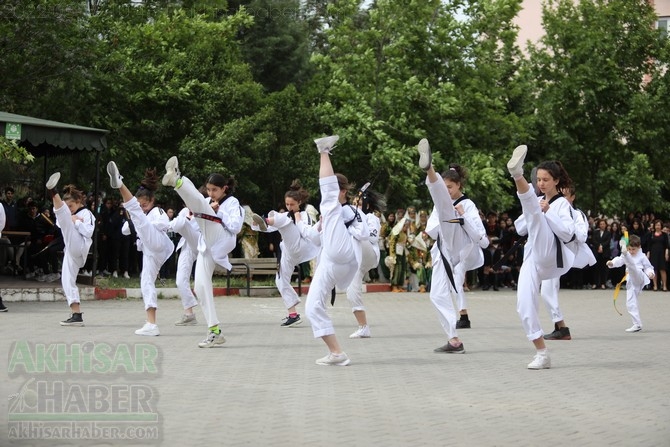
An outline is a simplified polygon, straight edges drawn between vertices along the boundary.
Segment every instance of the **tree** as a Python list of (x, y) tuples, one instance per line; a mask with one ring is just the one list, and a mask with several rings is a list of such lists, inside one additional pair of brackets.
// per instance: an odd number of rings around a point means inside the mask
[(646, 1), (564, 0), (548, 0), (543, 9), (543, 23), (546, 34), (538, 45), (529, 47), (531, 71), (537, 82), (537, 140), (531, 152), (531, 159), (556, 158), (561, 160), (576, 183), (578, 193), (582, 193), (582, 207), (612, 215), (633, 207), (630, 197), (645, 197), (645, 205), (658, 211), (667, 207), (661, 199), (659, 178), (654, 178), (648, 150), (636, 136), (645, 127), (645, 115), (649, 110), (648, 89), (642, 88), (642, 81), (653, 69), (652, 61), (658, 57), (662, 44), (653, 25), (656, 18), (654, 10)]
[(101, 126), (114, 130), (110, 139), (110, 155), (131, 178), (139, 180), (145, 168), (157, 166), (160, 170), (170, 155), (185, 156), (189, 174), (196, 180), (226, 164), (228, 169), (239, 167), (229, 164), (239, 150), (213, 132), (222, 122), (235, 133), (235, 126), (244, 126), (259, 108), (261, 97), (261, 86), (253, 81), (249, 70), (242, 60), (235, 36), (240, 28), (252, 22), (244, 12), (220, 17), (196, 14), (180, 9), (173, 10), (162, 8), (150, 10), (123, 4), (107, 4), (92, 21), (101, 38), (96, 69), (95, 96), (105, 99), (95, 109)]
[(502, 161), (493, 162), (501, 153), (510, 154), (510, 140), (517, 140), (524, 135), (515, 102), (523, 89), (509, 91), (508, 87), (515, 85), (516, 70), (513, 44), (516, 30), (510, 25), (520, 4), (518, 0), (473, 2), (457, 1), (445, 3), (439, 1), (411, 2), (376, 1), (368, 10), (361, 10), (359, 1), (351, 0), (328, 5), (327, 15), (322, 21), (327, 42), (323, 46), (324, 50), (312, 58), (317, 69), (310, 90), (323, 133), (341, 133), (342, 139), (336, 161), (337, 167), (361, 183), (370, 179), (383, 185), (392, 205), (405, 205), (419, 195), (427, 198), (422, 175), (416, 164), (416, 145), (420, 138), (428, 137), (435, 149), (435, 162), (438, 169), (446, 168), (445, 158), (472, 167), (471, 190), (485, 208), (504, 209), (515, 199), (506, 191), (510, 183)]
[(263, 85), (270, 92), (279, 91), (290, 84), (300, 85), (306, 79), (309, 57), (309, 44), (307, 27), (300, 16), (300, 0), (250, 0), (252, 1), (229, 2), (229, 9), (236, 10), (243, 6), (245, 12), (253, 18), (253, 23), (239, 32), (239, 37), (243, 54), (246, 60), (250, 64), (255, 80)]
[(91, 65), (95, 40), (87, 25), (85, 3), (78, 0), (51, 0), (40, 2), (32, 1), (6, 0), (0, 6), (0, 15), (3, 19), (0, 23), (0, 77), (3, 81), (3, 88), (0, 97), (0, 110), (47, 119), (89, 125), (88, 116), (83, 106), (89, 86), (89, 69)]
[[(88, 15), (85, 2), (78, 0), (59, 0), (29, 1), (7, 0), (0, 4), (0, 75), (4, 87), (0, 96), (0, 110), (41, 118), (87, 126), (91, 126), (94, 122), (90, 113), (90, 69), (92, 65), (96, 39), (88, 26)], [(29, 170), (22, 163), (33, 161), (33, 157), (15, 144), (6, 141), (0, 142), (0, 161), (3, 181), (9, 184), (37, 184), (43, 182), (42, 163), (38, 163)], [(77, 165), (94, 166), (92, 153), (74, 151), (68, 161), (69, 168), (60, 157), (53, 160), (47, 168), (66, 168), (67, 174), (63, 177), (78, 183), (85, 177), (85, 185), (93, 172), (78, 177)]]

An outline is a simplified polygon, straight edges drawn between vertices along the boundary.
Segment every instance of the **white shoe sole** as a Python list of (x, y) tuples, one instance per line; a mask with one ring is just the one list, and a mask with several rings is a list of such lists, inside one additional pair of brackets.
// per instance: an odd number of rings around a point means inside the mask
[(135, 333), (136, 335), (145, 336), (159, 336), (160, 334), (159, 330), (158, 329), (150, 331), (143, 331), (140, 329), (141, 330), (136, 330)]
[(117, 165), (112, 161), (110, 161), (107, 166), (107, 172), (110, 178), (110, 187), (114, 189), (120, 189), (123, 184)]
[(259, 215), (254, 213), (253, 215), (252, 213), (252, 219), (255, 224), (260, 228), (260, 230), (265, 232), (268, 229), (267, 224), (263, 218), (263, 217)]
[(61, 175), (60, 172), (56, 172), (51, 175), (46, 184), (46, 190), (50, 190), (54, 189), (57, 185)]
[(174, 156), (167, 160), (165, 167), (166, 173), (162, 179), (162, 184), (165, 186), (175, 187), (180, 176), (178, 160), (176, 156)]
[(371, 335), (359, 335), (358, 333), (354, 333), (349, 336), (350, 339), (370, 338), (371, 338)]
[(351, 362), (349, 358), (347, 358), (347, 359), (340, 362), (335, 363), (324, 361), (322, 361), (322, 359), (317, 360), (315, 364), (322, 366), (348, 366)]
[(213, 346), (224, 344), (226, 341), (222, 334), (221, 336), (210, 343), (202, 342), (198, 343), (199, 348), (208, 348), (215, 347)]
[(522, 167), (527, 153), (527, 145), (519, 145), (513, 152), (513, 154), (507, 164), (507, 168), (510, 173), (521, 171), (522, 173), (523, 171)]
[(532, 363), (528, 364), (527, 368), (531, 370), (549, 369), (551, 368), (551, 364), (550, 359), (546, 364), (538, 365), (540, 364), (535, 364), (535, 362), (530, 362)]
[(427, 171), (431, 167), (432, 163), (432, 156), (428, 140), (424, 138), (418, 144), (417, 149), (420, 156), (418, 164), (422, 170)]
[(631, 333), (638, 332), (642, 330), (641, 326), (640, 328), (629, 328), (625, 330), (626, 332)]
[(326, 137), (315, 139), (314, 141), (317, 147), (319, 153), (330, 153), (331, 150), (334, 149), (336, 144), (339, 139), (339, 135), (333, 135)]

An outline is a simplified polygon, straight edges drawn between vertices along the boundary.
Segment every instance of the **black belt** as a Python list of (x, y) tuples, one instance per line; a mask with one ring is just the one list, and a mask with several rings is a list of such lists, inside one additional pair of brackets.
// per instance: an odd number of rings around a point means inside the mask
[(559, 238), (554, 234), (554, 236), (556, 244), (556, 260), (557, 268), (563, 268), (563, 262), (562, 251), (561, 242)]
[(454, 289), (454, 291), (458, 292), (455, 283), (452, 269), (448, 261), (444, 255), (441, 250), (441, 239), (439, 233), (437, 239), (436, 243), (438, 244), (438, 251), (439, 251), (448, 277)]
[(219, 217), (201, 213), (193, 213), (193, 216), (197, 218), (201, 218), (202, 219), (207, 220), (221, 224), (222, 224), (222, 220)]

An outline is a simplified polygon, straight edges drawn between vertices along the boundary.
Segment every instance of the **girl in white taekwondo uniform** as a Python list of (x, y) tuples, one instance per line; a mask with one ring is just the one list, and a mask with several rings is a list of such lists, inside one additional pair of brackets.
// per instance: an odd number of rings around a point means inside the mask
[(95, 218), (90, 210), (85, 207), (85, 195), (72, 185), (66, 185), (63, 189), (62, 199), (56, 189), (57, 184), (61, 174), (57, 172), (50, 176), (46, 187), (53, 202), (57, 225), (61, 228), (64, 244), (64, 256), (62, 266), (61, 281), (64, 293), (71, 311), (71, 317), (59, 323), (63, 326), (84, 326), (80, 305), (80, 296), (76, 281), (79, 270), (85, 264), (92, 241), (95, 225)]
[(284, 197), (285, 205), (288, 211), (282, 213), (271, 211), (266, 219), (254, 213), (252, 217), (254, 223), (251, 228), (257, 231), (269, 232), (278, 231), (281, 235), (279, 269), (276, 275), (275, 282), (289, 315), (280, 326), (289, 327), (297, 325), (302, 322), (296, 308), (301, 301), (291, 284), (291, 277), (296, 266), (313, 259), (318, 255), (319, 247), (309, 238), (308, 233), (312, 220), (306, 211), (300, 211), (305, 207), (310, 194), (303, 188), (298, 180), (294, 180)]
[(182, 199), (186, 207), (191, 210), (200, 228), (195, 274), (195, 293), (200, 303), (208, 325), (208, 336), (197, 345), (202, 348), (209, 348), (226, 342), (221, 332), (214, 303), (212, 277), (217, 264), (228, 270), (233, 269), (228, 259), (229, 253), (236, 247), (236, 235), (241, 231), (244, 218), (244, 210), (233, 195), (235, 180), (231, 177), (227, 179), (222, 175), (217, 173), (210, 174), (206, 182), (207, 199), (203, 196), (188, 178), (180, 174), (177, 157), (171, 157), (166, 164), (166, 173), (162, 180), (163, 185), (173, 187)]
[[(145, 336), (160, 336), (160, 331), (156, 322), (157, 294), (155, 283), (161, 267), (171, 255), (174, 250), (174, 246), (167, 234), (169, 219), (165, 211), (155, 205), (155, 192), (158, 186), (158, 179), (155, 169), (147, 169), (139, 188), (134, 196), (122, 181), (122, 177), (115, 162), (111, 161), (107, 166), (107, 171), (110, 178), (110, 187), (118, 189), (124, 202), (123, 207), (129, 214), (137, 234), (137, 249), (142, 252), (141, 290), (147, 317), (145, 325), (141, 328), (135, 331), (135, 334)], [(126, 222), (122, 230), (122, 234), (129, 235), (131, 230)]]
[(575, 239), (575, 224), (572, 212), (572, 207), (560, 192), (562, 188), (569, 187), (572, 183), (561, 163), (557, 161), (544, 161), (537, 166), (537, 187), (543, 195), (539, 198), (534, 190), (523, 176), (523, 165), (528, 148), (524, 145), (517, 147), (507, 164), (507, 168), (514, 180), (522, 207), (523, 214), (518, 218), (524, 220), (528, 237), (524, 250), (524, 259), (520, 270), (517, 288), (517, 310), (528, 339), (533, 342), (537, 353), (527, 369), (547, 369), (551, 367), (550, 357), (547, 351), (539, 318), (537, 296), (540, 291), (541, 281), (559, 277), (565, 273), (574, 265), (575, 252), (567, 245)]
[(360, 191), (355, 203), (358, 207), (358, 212), (363, 216), (368, 228), (369, 238), (366, 242), (357, 240), (361, 247), (361, 262), (354, 278), (347, 289), (347, 296), (358, 324), (358, 329), (349, 336), (349, 338), (368, 338), (372, 336), (368, 325), (365, 308), (362, 299), (362, 285), (365, 274), (370, 270), (378, 266), (380, 259), (379, 236), (381, 228), (381, 223), (374, 211), (384, 212), (386, 207), (384, 197), (375, 191), (368, 189), (369, 182)]
[[(562, 190), (563, 195), (572, 206), (572, 213), (575, 225), (575, 239), (566, 244), (575, 254), (575, 259), (572, 267), (580, 269), (589, 266), (595, 265), (596, 260), (592, 250), (586, 243), (588, 236), (588, 220), (582, 211), (574, 207), (575, 189), (573, 185)], [(542, 337), (546, 340), (571, 340), (571, 333), (565, 322), (559, 303), (560, 277), (553, 277), (555, 278), (546, 279), (541, 282), (541, 296), (550, 315), (554, 324), (554, 331)], [(517, 233), (522, 236), (526, 235), (527, 231), (524, 219), (517, 219), (516, 226)]]
[(484, 262), (483, 250), (489, 246), (489, 241), (476, 204), (463, 193), (462, 189), (467, 178), (467, 170), (458, 164), (449, 164), (449, 169), (441, 175), (446, 185), (456, 213), (453, 230), (453, 249), (459, 251), (458, 260), (453, 266), (454, 282), (456, 286), (457, 301), (460, 317), (456, 324), (457, 329), (471, 328), (471, 324), (468, 313), (466, 296), (463, 287), (467, 271), (473, 270), (482, 266)]
[(322, 218), (313, 230), (320, 231), (321, 249), (315, 271), (306, 300), (306, 314), (312, 326), (314, 337), (321, 337), (329, 349), (329, 354), (317, 360), (315, 364), (327, 366), (347, 366), (351, 361), (341, 349), (336, 337), (332, 321), (326, 310), (326, 302), (334, 288), (346, 289), (352, 281), (361, 263), (361, 245), (354, 242), (354, 237), (362, 241), (369, 237), (366, 223), (354, 207), (347, 205), (347, 196), (350, 186), (346, 177), (341, 174), (335, 174), (330, 159), (330, 152), (339, 138), (335, 135), (315, 140), (320, 157), (319, 179), (321, 196), (320, 210)]
[[(488, 239), (477, 228), (478, 213), (473, 203), (463, 203), (464, 199), (454, 206), (455, 200), (461, 196), (460, 188), (464, 178), (464, 173), (459, 165), (452, 165), (455, 169), (439, 176), (433, 168), (430, 146), (425, 138), (418, 143), (419, 167), (427, 172), (426, 183), (434, 203), (434, 207), (426, 226), (426, 233), (437, 242), (431, 247), (431, 257), (433, 265), (430, 298), (437, 311), (440, 322), (448, 338), (448, 343), (433, 350), (438, 353), (465, 353), (464, 346), (458, 336), (457, 330), (456, 311), (451, 297), (452, 293), (457, 295), (463, 284), (465, 273), (470, 266), (478, 263), (483, 265), (483, 254), (481, 261), (475, 252), (482, 253), (479, 243), (488, 246)], [(472, 241), (477, 237), (477, 243)]]
[(197, 248), (200, 235), (199, 227), (191, 211), (185, 206), (170, 223), (172, 230), (182, 236), (175, 250), (179, 253), (177, 262), (176, 277), (176, 285), (179, 291), (180, 296), (184, 312), (181, 318), (174, 323), (178, 326), (191, 326), (197, 324), (197, 319), (193, 309), (197, 304), (197, 300), (191, 288), (191, 282), (190, 280), (194, 262), (196, 261), (198, 252)]

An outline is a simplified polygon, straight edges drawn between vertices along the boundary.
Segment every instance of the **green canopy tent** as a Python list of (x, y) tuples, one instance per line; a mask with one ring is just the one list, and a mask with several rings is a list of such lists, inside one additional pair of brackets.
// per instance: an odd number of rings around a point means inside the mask
[[(47, 163), (50, 157), (62, 155), (70, 155), (75, 151), (94, 151), (96, 158), (96, 172), (94, 190), (94, 197), (98, 198), (99, 192), (100, 153), (107, 149), (106, 135), (110, 132), (107, 130), (87, 127), (3, 112), (0, 112), (0, 134), (11, 140), (17, 140), (19, 145), (23, 147), (36, 157), (44, 157), (44, 183), (46, 183)], [(93, 239), (93, 252), (97, 252), (97, 237)], [(96, 261), (94, 256), (93, 265), (93, 270), (95, 273)], [(91, 275), (92, 283), (95, 275)]]

